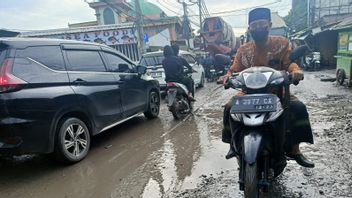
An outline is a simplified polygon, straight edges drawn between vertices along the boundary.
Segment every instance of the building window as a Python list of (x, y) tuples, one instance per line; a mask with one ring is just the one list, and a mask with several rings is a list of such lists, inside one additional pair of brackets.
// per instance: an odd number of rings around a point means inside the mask
[(115, 24), (115, 20), (113, 11), (109, 8), (105, 8), (104, 13), (103, 11), (104, 24)]

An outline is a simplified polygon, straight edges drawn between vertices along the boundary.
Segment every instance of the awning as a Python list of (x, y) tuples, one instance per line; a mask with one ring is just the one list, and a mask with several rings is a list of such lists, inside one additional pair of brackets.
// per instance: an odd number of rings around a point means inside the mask
[(0, 29), (0, 37), (16, 37), (20, 32), (3, 29)]

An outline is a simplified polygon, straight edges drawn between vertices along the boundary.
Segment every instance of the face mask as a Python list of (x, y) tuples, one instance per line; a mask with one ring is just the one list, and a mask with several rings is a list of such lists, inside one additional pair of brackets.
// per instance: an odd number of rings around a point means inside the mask
[(255, 42), (261, 42), (265, 40), (268, 36), (269, 35), (269, 31), (266, 29), (258, 29), (250, 31), (250, 33), (252, 37)]

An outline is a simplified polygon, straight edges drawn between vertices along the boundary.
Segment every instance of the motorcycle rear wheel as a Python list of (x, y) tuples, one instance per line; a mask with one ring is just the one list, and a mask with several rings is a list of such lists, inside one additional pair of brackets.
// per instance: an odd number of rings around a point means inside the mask
[(174, 119), (178, 120), (182, 118), (182, 114), (174, 105), (170, 110), (174, 118)]
[(244, 197), (247, 198), (258, 198), (259, 196), (258, 178), (257, 167), (257, 163), (255, 163), (252, 165), (246, 164), (245, 167), (245, 184)]
[(181, 98), (177, 99), (174, 104), (170, 107), (170, 110), (174, 118), (174, 119), (178, 120), (182, 118), (187, 114), (183, 112), (182, 112), (179, 106), (177, 106), (180, 100), (186, 100), (182, 95)]

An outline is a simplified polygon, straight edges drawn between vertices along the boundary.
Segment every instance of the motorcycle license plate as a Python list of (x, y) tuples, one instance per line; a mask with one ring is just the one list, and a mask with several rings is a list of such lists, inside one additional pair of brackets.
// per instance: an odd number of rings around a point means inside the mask
[(152, 72), (151, 75), (154, 79), (155, 78), (162, 77), (162, 72)]
[(262, 95), (253, 95), (237, 96), (233, 97), (233, 102), (231, 110), (231, 113), (256, 113), (271, 112), (275, 112), (277, 108), (277, 96), (272, 94), (264, 94)]
[(169, 107), (172, 106), (175, 101), (176, 95), (177, 93), (177, 89), (173, 88), (169, 88), (167, 92), (168, 105)]

